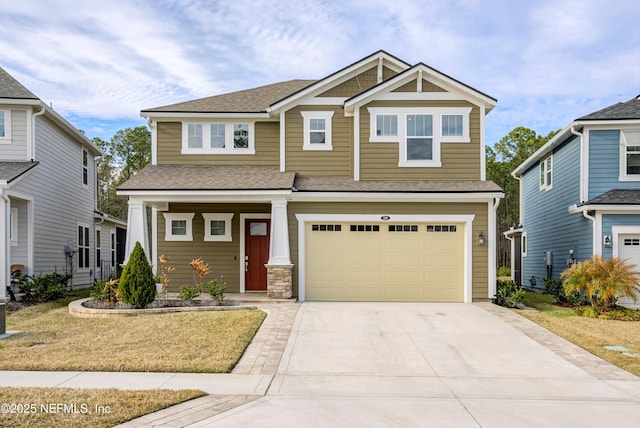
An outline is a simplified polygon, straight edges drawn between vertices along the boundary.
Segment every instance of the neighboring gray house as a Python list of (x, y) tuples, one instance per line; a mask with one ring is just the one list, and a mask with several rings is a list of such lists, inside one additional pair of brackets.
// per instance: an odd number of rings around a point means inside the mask
[(520, 182), (520, 226), (504, 233), (512, 242), (512, 274), (515, 281), (528, 286), (534, 277), (538, 287), (544, 287), (543, 280), (546, 276), (557, 280), (561, 272), (570, 264), (588, 259), (597, 254), (608, 258), (614, 256), (628, 259), (640, 267), (640, 96), (625, 102), (621, 102), (577, 119), (562, 130), (516, 169), (513, 174)]
[[(84, 135), (0, 67), (0, 241), (5, 245), (0, 245), (0, 300), (8, 298), (7, 288), (10, 284), (12, 270), (21, 269), (23, 274), (43, 274), (73, 270), (72, 286), (76, 287), (90, 285), (103, 268), (98, 258), (98, 247), (104, 261), (111, 250), (111, 236), (123, 223), (96, 212), (96, 161), (102, 152)], [(100, 235), (101, 246), (96, 247), (96, 234)], [(114, 250), (118, 243), (114, 240)]]

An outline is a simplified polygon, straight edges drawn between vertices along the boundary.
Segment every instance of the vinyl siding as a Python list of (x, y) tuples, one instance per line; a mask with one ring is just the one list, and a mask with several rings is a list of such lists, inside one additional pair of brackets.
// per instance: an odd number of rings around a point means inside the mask
[(90, 285), (94, 279), (90, 274), (95, 268), (95, 253), (93, 244), (95, 239), (94, 217), (95, 195), (95, 163), (90, 151), (88, 159), (88, 186), (82, 186), (82, 146), (68, 137), (66, 133), (48, 119), (41, 116), (36, 119), (36, 160), (41, 162), (29, 175), (12, 187), (12, 191), (33, 197), (34, 235), (34, 266), (30, 273), (45, 274), (53, 271), (64, 272), (66, 264), (64, 246), (68, 243), (77, 249), (77, 222), (84, 224), (90, 227), (90, 269), (77, 270), (78, 254), (74, 254), (73, 263), (74, 271), (73, 286)]
[[(240, 213), (270, 213), (271, 206), (263, 204), (245, 204), (241, 205), (215, 204), (173, 204), (169, 205), (169, 213), (195, 213), (192, 225), (193, 241), (165, 241), (165, 218), (160, 211), (157, 218), (158, 254), (168, 255), (175, 270), (171, 275), (169, 290), (176, 293), (181, 285), (193, 286), (194, 282), (190, 262), (200, 256), (211, 267), (211, 272), (206, 278), (205, 282), (223, 276), (227, 286), (226, 292), (240, 292), (240, 267), (242, 262), (240, 258)], [(204, 242), (204, 220), (201, 213), (234, 213), (232, 220), (232, 242)]]
[[(480, 180), (480, 108), (464, 101), (444, 101), (430, 102), (408, 101), (376, 101), (366, 105), (360, 109), (360, 166), (361, 180), (399, 179), (414, 180)], [(369, 142), (370, 132), (370, 116), (367, 107), (386, 107), (472, 107), (470, 115), (470, 135), (471, 141), (467, 143), (441, 143), (441, 167), (398, 167), (399, 157), (399, 143), (387, 143)]]
[[(286, 112), (285, 124), (286, 128), (286, 170), (296, 172), (301, 175), (332, 176), (347, 176), (352, 175), (352, 136), (353, 120), (349, 117), (345, 117), (343, 108), (338, 106), (298, 106)], [(301, 114), (302, 111), (335, 111), (332, 120), (332, 143), (333, 149), (329, 151), (317, 151), (303, 150), (303, 132), (304, 120)]]
[[(598, 237), (598, 239), (603, 240), (605, 235), (610, 235), (613, 240), (612, 230), (612, 226), (640, 226), (640, 214), (604, 214), (602, 217), (602, 236)], [(612, 242), (612, 247), (602, 247), (603, 257), (608, 258), (613, 257), (613, 247), (618, 245), (618, 242)]]
[(240, 165), (263, 166), (279, 166), (279, 122), (255, 122), (255, 155), (246, 154), (242, 155), (224, 154), (191, 154), (187, 155), (181, 154), (182, 146), (182, 124), (178, 122), (157, 122), (157, 163), (166, 165), (171, 164), (214, 165)]
[(640, 188), (640, 182), (636, 181), (619, 181), (620, 171), (620, 130), (589, 130), (589, 177), (588, 198), (592, 199), (612, 189), (636, 189)]
[(22, 110), (10, 109), (11, 113), (11, 144), (0, 143), (0, 161), (27, 161), (27, 114), (26, 110)]
[[(288, 204), (289, 228), (291, 259), (294, 265), (293, 272), (293, 295), (298, 296), (298, 269), (299, 263), (298, 256), (299, 252), (298, 245), (298, 223), (295, 214), (383, 214), (387, 215), (402, 214), (411, 214), (415, 215), (436, 214), (451, 215), (455, 214), (474, 215), (472, 236), (477, 237), (481, 231), (485, 233), (488, 229), (488, 209), (487, 204), (477, 203), (396, 203), (392, 204), (386, 203), (308, 203), (294, 202)], [(487, 300), (488, 290), (488, 246), (481, 247), (474, 241), (472, 252), (472, 298), (479, 301)]]
[(551, 250), (553, 255), (552, 278), (559, 279), (559, 275), (566, 267), (566, 260), (569, 256), (569, 250), (573, 248), (575, 258), (580, 261), (592, 257), (592, 222), (579, 214), (568, 214), (569, 205), (580, 203), (580, 174), (579, 170), (580, 148), (580, 141), (576, 136), (554, 151), (552, 162), (552, 189), (548, 191), (539, 190), (539, 165), (535, 165), (524, 174), (522, 181), (523, 200), (522, 217), (523, 230), (527, 235), (527, 255), (523, 257), (522, 278), (524, 284), (528, 286), (531, 276), (536, 277), (537, 287), (544, 287), (543, 279), (547, 276), (546, 266), (543, 258), (545, 250)]
[[(422, 79), (422, 92), (447, 92), (446, 90), (430, 82), (425, 79)], [(412, 81), (407, 83), (393, 90), (392, 92), (417, 92), (417, 80)]]
[[(344, 82), (320, 94), (319, 97), (351, 97), (364, 91), (370, 88), (378, 83), (377, 78), (377, 65)], [(385, 80), (397, 74), (388, 68), (383, 66), (383, 77)]]

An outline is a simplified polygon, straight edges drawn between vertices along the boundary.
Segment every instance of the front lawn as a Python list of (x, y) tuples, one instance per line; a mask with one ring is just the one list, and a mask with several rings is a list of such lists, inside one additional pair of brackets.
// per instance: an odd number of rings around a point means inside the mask
[(514, 310), (519, 314), (531, 320), (575, 344), (609, 362), (630, 372), (640, 376), (640, 357), (627, 355), (618, 351), (607, 350), (602, 346), (609, 345), (617, 345), (626, 347), (631, 354), (640, 354), (640, 321), (623, 321), (608, 319), (601, 319), (578, 316), (574, 308), (562, 307), (555, 304), (555, 299), (551, 296), (538, 293), (526, 292), (524, 305), (537, 309), (537, 311)]
[(21, 332), (0, 342), (0, 370), (102, 371), (228, 373), (234, 367), (264, 319), (266, 314), (259, 310), (243, 310), (163, 314), (138, 317), (95, 319), (81, 319), (68, 314), (67, 303), (84, 295), (76, 293), (73, 297), (27, 307), (7, 314), (7, 329)]
[(205, 395), (202, 391), (187, 390), (175, 391), (166, 390), (134, 391), (110, 389), (34, 388), (16, 388), (0, 387), (0, 395), (4, 406), (0, 414), (0, 427), (28, 427), (37, 428), (60, 427), (84, 427), (107, 428), (188, 400)]

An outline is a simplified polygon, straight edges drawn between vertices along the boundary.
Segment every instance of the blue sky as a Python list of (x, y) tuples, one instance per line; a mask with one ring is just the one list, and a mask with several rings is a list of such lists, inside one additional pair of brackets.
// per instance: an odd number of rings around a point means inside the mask
[(563, 127), (580, 116), (640, 94), (640, 3), (636, 0), (461, 0), (457, 1), (429, 0), (313, 0), (232, 0), (140, 0), (136, 1), (25, 0), (0, 2), (0, 66), (89, 136), (110, 139), (117, 130), (145, 124), (139, 116), (139, 110), (296, 78), (321, 78), (381, 48), (409, 63), (422, 62), (498, 99), (498, 106), (487, 116), (487, 144), (493, 144), (517, 126), (526, 126), (542, 134)]

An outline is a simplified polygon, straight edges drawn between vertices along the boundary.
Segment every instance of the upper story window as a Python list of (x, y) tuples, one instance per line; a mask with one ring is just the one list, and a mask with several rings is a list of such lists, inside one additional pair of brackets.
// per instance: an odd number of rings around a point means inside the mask
[(254, 139), (254, 123), (224, 122), (205, 122), (200, 123), (183, 123), (182, 150), (182, 154), (255, 154)]
[(0, 143), (4, 143), (6, 144), (11, 142), (11, 115), (10, 110), (0, 110)]
[(540, 190), (550, 190), (552, 187), (552, 155), (551, 155), (545, 159), (539, 164), (540, 183)]
[(304, 111), (300, 113), (302, 114), (304, 123), (303, 126), (304, 137), (303, 135), (303, 150), (332, 150), (332, 117), (335, 112), (329, 111)]
[(82, 152), (82, 182), (83, 186), (87, 186), (88, 184), (88, 153), (87, 151), (83, 149)]
[(441, 167), (440, 148), (441, 143), (470, 143), (470, 132), (469, 119), (471, 108), (467, 107), (426, 108), (418, 107), (372, 107), (368, 108), (370, 115), (370, 142), (399, 142), (399, 167)]
[(193, 241), (192, 226), (192, 220), (196, 213), (163, 213), (165, 220), (165, 241)]
[(640, 181), (640, 130), (630, 130), (628, 131), (621, 131), (621, 142), (620, 165), (620, 175), (619, 179), (622, 181)]

